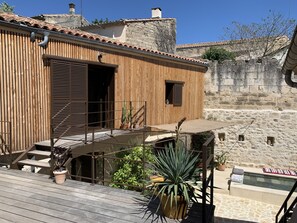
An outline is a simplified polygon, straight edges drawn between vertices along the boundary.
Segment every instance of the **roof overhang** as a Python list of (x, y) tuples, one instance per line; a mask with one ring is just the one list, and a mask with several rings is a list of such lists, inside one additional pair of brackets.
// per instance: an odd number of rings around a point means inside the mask
[(182, 57), (175, 54), (171, 54), (164, 52), (156, 51), (144, 48), (138, 47), (121, 42), (95, 34), (82, 31), (44, 22), (30, 18), (23, 17), (12, 14), (2, 13), (0, 15), (0, 25), (5, 27), (14, 28), (18, 30), (23, 30), (43, 35), (45, 31), (49, 33), (50, 39), (53, 37), (58, 38), (64, 39), (68, 41), (73, 41), (76, 43), (81, 43), (93, 46), (99, 46), (103, 50), (105, 50), (122, 53), (130, 55), (134, 55), (149, 58), (171, 62), (177, 64), (184, 65), (188, 67), (192, 67), (199, 70), (204, 73), (208, 70), (208, 63), (201, 60), (198, 60), (191, 58)]
[[(222, 128), (234, 125), (236, 123), (229, 122), (225, 122), (213, 121), (201, 119), (194, 119), (196, 120), (192, 120), (184, 121), (181, 126), (181, 133), (191, 134), (195, 134), (205, 132)], [(152, 125), (149, 126), (149, 127), (160, 130), (171, 132), (175, 132), (176, 127), (177, 123), (172, 123), (172, 124)]]

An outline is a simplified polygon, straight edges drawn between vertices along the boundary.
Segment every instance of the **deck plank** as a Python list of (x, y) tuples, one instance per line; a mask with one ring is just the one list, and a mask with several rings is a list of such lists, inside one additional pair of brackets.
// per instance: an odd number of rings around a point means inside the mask
[[(37, 174), (16, 170), (8, 170), (1, 167), (0, 172), (0, 215), (4, 222), (9, 222), (15, 217), (15, 222), (79, 222), (125, 223), (132, 222), (138, 223), (147, 222), (166, 222), (171, 223), (177, 221), (164, 218), (155, 212), (156, 204), (148, 206), (147, 200), (138, 192), (129, 191), (97, 185), (92, 186), (87, 183), (70, 180), (68, 180), (62, 185), (55, 184), (52, 179), (45, 175)], [(188, 218), (185, 222), (198, 222)]]

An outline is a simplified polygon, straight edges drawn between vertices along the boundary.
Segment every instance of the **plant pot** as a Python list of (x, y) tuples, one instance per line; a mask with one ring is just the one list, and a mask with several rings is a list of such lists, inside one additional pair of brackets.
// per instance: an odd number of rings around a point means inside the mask
[(217, 170), (222, 171), (224, 171), (226, 167), (226, 165), (224, 164), (219, 164), (218, 163)]
[(63, 184), (65, 182), (66, 178), (67, 170), (57, 170), (53, 171), (53, 173), (55, 177), (55, 182), (58, 184)]
[[(166, 203), (167, 199), (167, 195), (163, 195), (160, 199), (161, 204), (161, 208), (164, 215), (165, 216), (172, 219), (184, 219), (187, 213), (188, 206), (186, 202), (179, 196), (177, 196), (177, 206), (175, 200), (174, 198), (172, 204), (171, 208), (170, 206), (170, 197), (169, 199), (167, 203), (167, 205)], [(165, 205), (166, 204), (166, 207)]]
[(122, 125), (121, 123), (120, 129), (129, 129), (130, 124), (128, 123), (123, 123)]
[(156, 175), (152, 175), (154, 176), (150, 176), (150, 181), (154, 184), (155, 183), (164, 182), (164, 177), (162, 176)]

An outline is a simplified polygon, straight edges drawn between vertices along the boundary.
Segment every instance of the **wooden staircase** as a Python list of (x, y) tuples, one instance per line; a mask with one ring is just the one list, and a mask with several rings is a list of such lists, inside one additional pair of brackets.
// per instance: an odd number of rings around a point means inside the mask
[(51, 150), (50, 146), (47, 146), (43, 144), (40, 144), (36, 143), (36, 144), (29, 148), (20, 155), (17, 159), (12, 162), (12, 168), (16, 169), (20, 169), (20, 170), (27, 166), (27, 167), (31, 168), (31, 172), (35, 172), (50, 173), (50, 162)]

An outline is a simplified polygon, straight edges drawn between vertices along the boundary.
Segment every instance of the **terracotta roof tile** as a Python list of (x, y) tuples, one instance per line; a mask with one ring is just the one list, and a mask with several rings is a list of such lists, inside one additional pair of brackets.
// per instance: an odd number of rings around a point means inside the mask
[[(38, 20), (31, 18), (19, 16), (14, 14), (2, 13), (0, 15), (0, 20), (5, 21), (10, 23), (25, 24), (26, 26), (44, 29), (52, 31), (85, 38), (92, 40), (119, 46), (123, 47), (132, 48), (136, 49), (136, 50), (148, 52), (157, 54), (174, 58), (201, 64), (203, 65), (207, 65), (208, 63), (204, 61), (191, 58), (182, 57), (177, 55), (148, 49), (143, 48), (134, 46), (121, 42), (115, 40), (110, 38), (104, 37), (100, 35), (87, 32), (77, 29), (69, 28), (65, 27), (55, 24), (46, 23), (46, 22)], [(148, 19), (151, 20), (157, 20), (155, 19)]]

